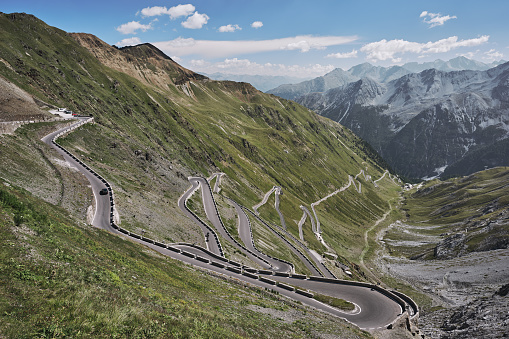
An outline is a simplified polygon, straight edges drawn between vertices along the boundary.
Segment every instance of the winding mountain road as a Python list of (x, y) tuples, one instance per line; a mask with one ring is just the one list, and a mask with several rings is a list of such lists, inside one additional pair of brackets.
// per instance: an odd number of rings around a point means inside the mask
[(80, 162), (72, 155), (53, 143), (53, 139), (58, 135), (67, 130), (72, 130), (89, 121), (90, 117), (80, 117), (76, 123), (74, 123), (70, 126), (47, 135), (41, 139), (45, 143), (55, 149), (64, 159), (68, 163), (83, 173), (90, 183), (95, 199), (95, 211), (92, 223), (93, 226), (106, 229), (110, 224), (110, 200), (111, 194), (104, 195), (100, 195), (100, 191), (105, 188), (107, 188), (106, 184), (99, 178), (92, 173)]
[[(65, 160), (84, 174), (89, 181), (94, 194), (95, 206), (95, 212), (92, 225), (122, 236), (151, 248), (170, 257), (201, 268), (235, 278), (256, 286), (273, 290), (292, 299), (345, 319), (364, 329), (382, 328), (394, 322), (406, 309), (405, 302), (401, 297), (377, 286), (363, 283), (345, 282), (334, 279), (321, 278), (253, 270), (224, 258), (219, 242), (217, 247), (213, 246), (214, 241), (207, 241), (208, 250), (188, 244), (178, 244), (170, 245), (161, 243), (130, 232), (116, 225), (113, 220), (114, 206), (113, 192), (109, 183), (77, 158), (55, 143), (54, 138), (92, 120), (81, 117), (75, 124), (45, 136), (42, 141), (55, 149)], [(202, 191), (202, 199), (207, 217), (219, 232), (224, 229), (217, 211), (210, 187), (204, 178), (190, 177), (191, 188), (181, 196), (178, 203), (184, 213), (202, 227), (204, 234), (212, 230), (184, 206), (186, 201), (201, 185)], [(324, 304), (314, 299), (305, 289), (345, 299), (357, 305), (355, 312), (346, 312)], [(244, 229), (238, 234), (246, 232), (245, 228), (249, 226), (244, 218), (243, 213), (239, 213), (239, 222), (244, 224), (238, 227)], [(249, 243), (249, 238), (246, 233), (241, 236), (245, 244)], [(100, 195), (99, 192), (105, 188), (109, 191), (107, 195)], [(412, 316), (416, 314), (417, 310), (416, 306), (408, 313)], [(278, 262), (278, 268), (287, 270)], [(304, 290), (295, 290), (293, 286), (297, 286)], [(274, 261), (271, 266), (277, 266)]]
[(233, 204), (236, 210), (238, 217), (238, 228), (239, 236), (242, 241), (247, 248), (251, 251), (258, 254), (261, 258), (262, 257), (269, 262), (273, 271), (278, 272), (293, 272), (294, 268), (292, 264), (283, 261), (276, 258), (273, 258), (261, 252), (255, 247), (253, 239), (251, 227), (249, 219), (247, 215), (240, 205), (234, 201), (230, 199), (229, 201)]
[(182, 212), (197, 224), (199, 225), (203, 232), (205, 236), (205, 240), (208, 250), (218, 255), (224, 255), (218, 238), (216, 233), (201, 220), (190, 210), (188, 209), (186, 204), (187, 200), (191, 197), (194, 192), (199, 189), (200, 185), (200, 181), (196, 180), (190, 181), (192, 186), (180, 197), (178, 201), (178, 205)]

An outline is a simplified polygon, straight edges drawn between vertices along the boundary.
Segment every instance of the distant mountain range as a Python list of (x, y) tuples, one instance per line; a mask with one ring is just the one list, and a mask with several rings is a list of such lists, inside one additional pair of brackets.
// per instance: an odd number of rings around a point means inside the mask
[(283, 84), (294, 83), (305, 81), (311, 78), (296, 77), (282, 76), (259, 75), (235, 74), (221, 73), (217, 73), (210, 74), (202, 73), (213, 80), (227, 80), (239, 82), (244, 82), (249, 83), (259, 90), (264, 92)]
[(308, 81), (304, 81), (296, 84), (287, 83), (267, 91), (267, 93), (276, 95), (286, 99), (294, 100), (299, 97), (305, 94), (317, 92), (324, 92), (330, 89), (342, 86), (349, 83), (368, 77), (380, 83), (385, 83), (394, 80), (411, 73), (417, 73), (427, 69), (435, 69), (446, 72), (450, 71), (471, 70), (475, 70), (480, 71), (489, 69), (505, 62), (500, 61), (487, 64), (466, 58), (461, 56), (448, 61), (444, 61), (439, 59), (433, 62), (421, 63), (414, 62), (405, 64), (401, 66), (395, 66), (387, 67), (377, 66), (367, 63), (360, 64), (351, 68), (347, 71), (338, 68), (323, 76)]
[[(509, 130), (509, 62), (491, 69), (483, 70), (442, 71), (435, 68), (416, 73), (410, 73), (389, 81), (400, 70), (376, 68), (360, 65), (350, 70), (348, 74), (365, 75), (369, 73), (379, 75), (363, 77), (359, 80), (326, 91), (307, 94), (299, 97), (296, 101), (324, 116), (341, 123), (369, 142), (394, 169), (405, 176), (413, 178), (432, 177), (442, 173), (447, 176), (468, 174), (485, 168), (509, 164), (508, 144)], [(464, 58), (457, 58), (445, 63), (433, 63), (438, 67), (446, 69), (459, 66), (488, 67)]]

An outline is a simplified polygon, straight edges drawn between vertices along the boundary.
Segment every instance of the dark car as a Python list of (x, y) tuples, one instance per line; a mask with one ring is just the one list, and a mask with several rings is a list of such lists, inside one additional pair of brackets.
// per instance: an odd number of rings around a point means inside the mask
[(104, 188), (100, 190), (99, 194), (102, 195), (107, 195), (108, 193), (108, 189), (106, 188)]

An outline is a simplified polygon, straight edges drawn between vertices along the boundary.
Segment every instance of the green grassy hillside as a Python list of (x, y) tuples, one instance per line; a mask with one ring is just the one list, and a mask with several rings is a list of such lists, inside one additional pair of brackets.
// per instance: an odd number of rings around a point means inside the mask
[(70, 217), (66, 210), (38, 199), (26, 191), (0, 180), (0, 333), (2, 338), (52, 338), (75, 337), (112, 338), (304, 338), (333, 335), (349, 338), (370, 337), (367, 333), (355, 329), (345, 322), (282, 299), (270, 293), (209, 274), (158, 254), (149, 249), (98, 229), (85, 225), (80, 218)]
[[(85, 126), (61, 141), (64, 146), (81, 157), (113, 184), (122, 226), (135, 231), (145, 230), (149, 236), (160, 240), (203, 242), (199, 229), (183, 216), (176, 206), (176, 200), (189, 186), (186, 179), (190, 174), (207, 176), (220, 170), (225, 173), (222, 194), (249, 207), (257, 203), (274, 184), (283, 187), (284, 197), (281, 207), (291, 234), (298, 235), (297, 223), (302, 214), (300, 205), (307, 206), (346, 184), (350, 175), (355, 176), (362, 168), (375, 179), (382, 176), (386, 165), (366, 144), (340, 125), (319, 116), (297, 104), (261, 93), (248, 84), (212, 81), (179, 66), (152, 46), (144, 45), (119, 50), (90, 35), (82, 34), (69, 34), (45, 24), (32, 16), (23, 14), (1, 14), (0, 27), (4, 33), (0, 38), (0, 74), (44, 102), (94, 116), (96, 124)], [(376, 189), (370, 182), (363, 182), (362, 194), (344, 191), (318, 207), (325, 239), (339, 254), (355, 260), (364, 245), (362, 238), (365, 231), (389, 209), (389, 201), (397, 195), (395, 184), (384, 178), (385, 184)], [(311, 225), (308, 219), (304, 227), (311, 247), (320, 252), (324, 250), (310, 232)], [(273, 212), (267, 211), (263, 216), (276, 223)]]
[(509, 204), (509, 169), (505, 167), (500, 167), (476, 173), (465, 177), (449, 179), (445, 181), (434, 180), (427, 183), (421, 188), (408, 191), (402, 205), (402, 209), (407, 219), (405, 223), (413, 226), (410, 233), (401, 233), (396, 229), (388, 234), (388, 238), (399, 241), (425, 239), (428, 243), (420, 246), (396, 246), (388, 244), (392, 251), (410, 257), (425, 259), (444, 258), (449, 258), (477, 251), (485, 251), (506, 248), (509, 244), (509, 212), (507, 208)]

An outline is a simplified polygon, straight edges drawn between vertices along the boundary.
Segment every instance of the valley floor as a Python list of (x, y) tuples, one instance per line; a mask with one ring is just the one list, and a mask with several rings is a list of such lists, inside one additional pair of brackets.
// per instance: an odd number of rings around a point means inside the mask
[[(419, 327), (426, 337), (435, 338), (493, 338), (509, 335), (509, 304), (507, 300), (507, 296), (499, 295), (502, 287), (509, 281), (509, 249), (503, 249), (481, 252), (475, 252), (451, 259), (443, 260), (412, 260), (390, 254), (386, 244), (408, 246), (408, 241), (390, 239), (390, 230), (397, 227), (400, 232), (411, 232), (414, 227), (398, 221), (379, 233), (378, 238), (380, 246), (376, 259), (376, 263), (379, 269), (383, 274), (404, 282), (430, 297), (433, 302), (420, 312)], [(433, 239), (415, 238), (416, 246), (426, 241), (433, 242)]]

